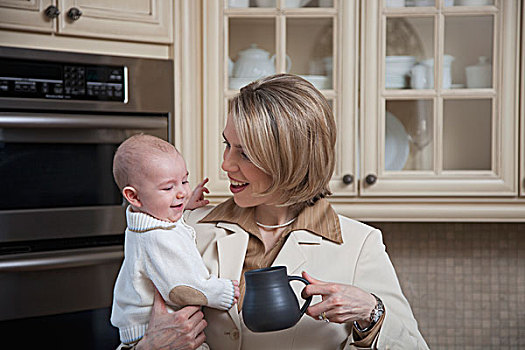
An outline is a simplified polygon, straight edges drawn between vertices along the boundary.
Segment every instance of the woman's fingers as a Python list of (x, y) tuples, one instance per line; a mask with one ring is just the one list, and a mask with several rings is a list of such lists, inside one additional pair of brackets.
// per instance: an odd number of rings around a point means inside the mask
[(307, 273), (303, 271), (302, 275), (310, 284), (305, 287), (302, 291), (301, 296), (305, 299), (313, 295), (322, 295), (324, 300), (324, 296), (334, 293), (334, 284), (325, 282), (320, 280), (318, 280), (312, 277)]
[(321, 284), (325, 283), (325, 282), (318, 280), (309, 275), (306, 271), (303, 271), (302, 273), (302, 277), (306, 279), (306, 280), (312, 284)]

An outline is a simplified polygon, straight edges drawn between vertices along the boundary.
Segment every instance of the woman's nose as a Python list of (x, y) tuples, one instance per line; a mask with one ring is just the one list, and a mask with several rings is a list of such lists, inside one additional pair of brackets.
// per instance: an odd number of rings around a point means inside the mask
[(222, 170), (226, 172), (233, 172), (237, 170), (237, 163), (236, 163), (234, 158), (231, 153), (227, 150), (225, 150), (224, 153), (223, 157), (223, 161), (221, 165)]

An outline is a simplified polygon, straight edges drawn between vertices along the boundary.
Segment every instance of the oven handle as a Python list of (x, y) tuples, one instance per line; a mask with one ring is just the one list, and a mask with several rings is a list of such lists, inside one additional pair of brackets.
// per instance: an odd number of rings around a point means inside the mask
[(19, 254), (15, 257), (7, 259), (4, 256), (0, 262), (0, 273), (5, 272), (25, 272), (45, 270), (50, 270), (97, 265), (113, 263), (122, 261), (123, 255), (123, 246), (112, 246), (110, 247), (74, 249), (56, 252), (58, 251), (29, 254)]
[(157, 116), (125, 116), (103, 115), (88, 115), (84, 114), (80, 115), (64, 114), (57, 113), (43, 115), (35, 113), (7, 112), (0, 112), (0, 128), (32, 128), (36, 127), (43, 128), (97, 128), (120, 129), (159, 129), (166, 128), (168, 124), (168, 118)]

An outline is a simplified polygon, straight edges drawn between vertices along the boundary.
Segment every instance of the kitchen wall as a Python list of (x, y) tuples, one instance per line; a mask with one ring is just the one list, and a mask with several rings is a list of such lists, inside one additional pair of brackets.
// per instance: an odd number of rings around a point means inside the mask
[(431, 349), (525, 349), (525, 224), (500, 223), (488, 224), (466, 223), (369, 223), (383, 231), (384, 239), (389, 254), (398, 274), (404, 293), (410, 302), (422, 333)]

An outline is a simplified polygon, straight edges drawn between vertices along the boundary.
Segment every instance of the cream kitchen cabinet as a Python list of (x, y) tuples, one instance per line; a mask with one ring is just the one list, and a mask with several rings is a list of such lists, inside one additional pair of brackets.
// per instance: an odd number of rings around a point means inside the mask
[(363, 1), (362, 56), (361, 104), (360, 117), (362, 124), (362, 176), (364, 180), (360, 196), (485, 197), (516, 197), (518, 193), (518, 110), (519, 14), (518, 1), (449, 1), (445, 0), (423, 1), (405, 1), (405, 6), (392, 6), (400, 2), (378, 1)]
[(357, 66), (357, 45), (358, 3), (354, 1), (335, 2), (323, 0), (305, 1), (278, 0), (274, 1), (255, 0), (251, 1), (204, 1), (204, 43), (205, 51), (203, 72), (204, 78), (203, 131), (204, 153), (203, 166), (204, 174), (210, 178), (211, 195), (220, 197), (229, 195), (227, 178), (220, 168), (223, 149), (221, 131), (225, 124), (228, 100), (237, 93), (239, 88), (257, 77), (238, 74), (239, 57), (249, 50), (271, 64), (274, 72), (288, 72), (304, 76), (320, 89), (328, 99), (334, 109), (338, 126), (338, 162), (331, 186), (334, 191), (345, 191), (345, 195), (357, 195), (357, 186), (353, 179), (356, 149)]
[(211, 200), (216, 202), (229, 195), (227, 178), (220, 168), (223, 150), (221, 132), (225, 123), (228, 99), (235, 95), (240, 87), (255, 78), (238, 76), (236, 64), (243, 53), (251, 50), (274, 63), (275, 72), (289, 72), (302, 75), (316, 84), (332, 105), (338, 126), (337, 163), (331, 186), (333, 193), (331, 200), (338, 211), (354, 218), (371, 221), (525, 221), (524, 147), (523, 106), (520, 132), (520, 77), (525, 64), (520, 57), (520, 40), (521, 2), (516, 0), (364, 0), (360, 1), (286, 0), (202, 1), (203, 53), (202, 174), (210, 178)]
[(173, 0), (35, 0), (31, 1), (21, 0), (0, 0), (0, 28), (17, 31), (51, 33), (62, 36), (69, 36), (110, 39), (115, 40), (166, 44), (173, 43)]

